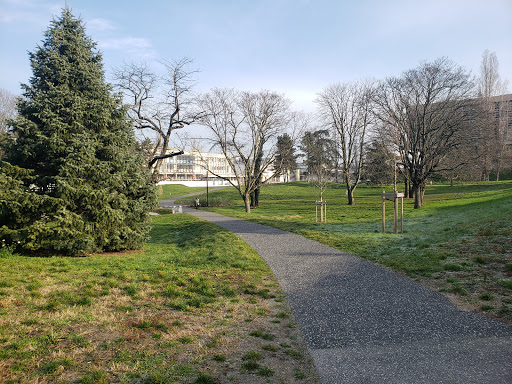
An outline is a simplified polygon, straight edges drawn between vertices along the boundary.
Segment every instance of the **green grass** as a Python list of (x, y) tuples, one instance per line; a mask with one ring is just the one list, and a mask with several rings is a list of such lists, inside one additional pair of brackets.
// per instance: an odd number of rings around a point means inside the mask
[[(382, 201), (380, 195), (383, 190), (392, 191), (392, 186), (377, 187), (362, 185), (355, 190), (355, 206), (348, 206), (343, 184), (331, 184), (323, 196), (327, 203), (327, 224), (315, 223), (315, 202), (318, 198), (318, 191), (306, 182), (269, 185), (263, 186), (260, 198), (260, 207), (246, 214), (242, 202), (233, 189), (214, 191), (209, 195), (232, 202), (229, 206), (209, 208), (219, 213), (287, 230), (372, 261), (414, 278), (436, 290), (448, 293), (453, 293), (467, 305), (477, 311), (483, 303), (479, 296), (484, 292), (492, 293), (494, 309), (486, 309), (485, 314), (512, 323), (510, 289), (512, 280), (512, 181), (448, 185), (444, 184), (427, 186), (424, 207), (418, 210), (413, 209), (413, 199), (404, 199), (404, 234), (393, 234), (392, 202), (388, 201), (386, 208), (386, 233), (381, 233), (382, 217)], [(446, 278), (455, 278), (458, 284), (446, 283)]]
[(182, 196), (188, 194), (205, 190), (205, 187), (188, 187), (184, 185), (180, 184), (167, 184), (165, 185), (157, 186), (158, 201), (162, 200), (175, 197)]
[[(151, 239), (143, 251), (123, 252), (76, 258), (51, 257), (45, 258), (24, 257), (3, 251), (0, 261), (0, 382), (22, 382), (133, 383), (212, 382), (223, 370), (229, 370), (226, 359), (240, 367), (245, 352), (249, 353), (251, 346), (238, 346), (251, 330), (272, 326), (274, 333), (288, 339), (289, 332), (284, 326), (271, 324), (270, 320), (283, 311), (283, 303), (277, 303), (272, 299), (282, 293), (271, 272), (259, 256), (244, 242), (226, 230), (188, 215), (161, 215), (152, 217)], [(290, 366), (290, 370), (298, 368), (292, 358), (281, 352), (279, 363)], [(249, 374), (270, 375), (272, 369), (261, 366)], [(248, 302), (253, 296), (258, 298), (256, 305)], [(244, 323), (249, 315), (255, 320), (250, 323)], [(318, 382), (313, 373), (309, 377), (314, 382)]]

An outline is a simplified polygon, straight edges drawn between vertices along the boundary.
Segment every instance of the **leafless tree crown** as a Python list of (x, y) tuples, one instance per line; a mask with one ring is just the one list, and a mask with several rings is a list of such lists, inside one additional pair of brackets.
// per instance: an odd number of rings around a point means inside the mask
[(258, 92), (239, 91), (232, 89), (214, 89), (198, 98), (198, 108), (204, 113), (200, 122), (206, 127), (210, 129), (212, 142), (225, 156), (233, 172), (236, 176), (236, 182), (232, 182), (239, 192), (245, 203), (247, 212), (250, 212), (249, 195), (268, 180), (262, 177), (266, 171), (270, 170), (275, 158), (277, 136), (287, 128), (292, 118), (290, 111), (290, 101), (280, 94), (265, 90)]
[(17, 113), (17, 108), (16, 104), (17, 98), (15, 95), (4, 89), (0, 89), (0, 134), (7, 133), (8, 129), (8, 121), (15, 118)]
[(153, 132), (153, 147), (151, 159), (148, 165), (154, 173), (158, 172), (163, 159), (175, 155), (168, 153), (172, 132), (191, 124), (199, 118), (193, 107), (194, 96), (192, 90), (194, 83), (194, 75), (197, 71), (188, 69), (193, 61), (187, 58), (175, 61), (160, 61), (165, 69), (165, 75), (158, 76), (144, 63), (128, 63), (116, 71), (114, 76), (117, 88), (123, 92), (126, 98), (130, 100), (129, 115), (133, 120), (135, 127), (143, 134), (148, 131)]
[(341, 158), (341, 168), (347, 188), (348, 204), (354, 205), (353, 192), (359, 183), (363, 166), (363, 154), (369, 127), (373, 122), (372, 106), (374, 87), (372, 80), (353, 83), (339, 83), (328, 86), (319, 94), (316, 100), (320, 117), (324, 124), (334, 129), (334, 136)]
[(424, 62), (417, 68), (404, 72), (402, 76), (389, 78), (381, 82), (374, 100), (377, 107), (375, 111), (383, 126), (393, 131), (395, 150), (400, 154), (401, 162), (412, 185), (415, 196), (415, 208), (421, 208), (426, 179), (434, 173), (442, 171), (441, 162), (453, 149), (465, 143), (467, 130), (477, 110), (475, 106), (474, 84), (468, 71), (454, 64), (444, 57), (433, 62)]

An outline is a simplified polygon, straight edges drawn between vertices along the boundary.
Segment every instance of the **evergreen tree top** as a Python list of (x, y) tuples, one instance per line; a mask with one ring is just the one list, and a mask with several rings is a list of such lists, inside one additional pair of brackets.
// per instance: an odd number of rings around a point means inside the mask
[(37, 92), (52, 92), (55, 88), (64, 87), (71, 90), (80, 91), (85, 91), (95, 87), (104, 82), (104, 74), (101, 54), (96, 48), (97, 44), (86, 34), (84, 23), (81, 19), (73, 16), (69, 8), (64, 8), (59, 18), (54, 18), (44, 35), (41, 45), (37, 46), (34, 52), (29, 52), (29, 57), (31, 64), (33, 75), (29, 80), (29, 85), (22, 85), (25, 91), (24, 96), (28, 98), (34, 97)]
[[(96, 44), (86, 33), (83, 21), (73, 16), (69, 8), (64, 8), (59, 18), (54, 18), (44, 35), (43, 41), (29, 56), (33, 73), (28, 85), (23, 85), (25, 98), (18, 104), (18, 117), (13, 129), (16, 139), (15, 145), (10, 148), (8, 157), (13, 164), (36, 169), (38, 183), (44, 186), (55, 183), (47, 177), (55, 177), (68, 154), (86, 143), (97, 146), (105, 145), (108, 135), (113, 134), (120, 140), (133, 136), (133, 129), (127, 127), (126, 110), (123, 106), (120, 97), (113, 95), (111, 86), (105, 82), (101, 55), (96, 48)], [(134, 140), (129, 138), (130, 146), (134, 146)]]

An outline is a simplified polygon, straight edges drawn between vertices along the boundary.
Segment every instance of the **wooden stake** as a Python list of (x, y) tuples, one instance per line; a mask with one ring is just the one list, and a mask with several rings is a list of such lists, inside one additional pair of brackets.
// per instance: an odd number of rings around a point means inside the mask
[(398, 232), (398, 200), (395, 196), (394, 201), (394, 233), (397, 234)]
[(385, 191), (383, 191), (382, 194), (382, 233), (385, 233)]
[(403, 233), (403, 221), (404, 223), (403, 216), (404, 208), (403, 201), (403, 197), (401, 197), (401, 233)]

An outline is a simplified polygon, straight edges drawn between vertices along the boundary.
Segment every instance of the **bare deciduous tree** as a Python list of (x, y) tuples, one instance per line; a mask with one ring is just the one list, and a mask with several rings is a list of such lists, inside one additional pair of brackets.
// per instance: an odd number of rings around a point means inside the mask
[(416, 68), (405, 72), (399, 77), (391, 77), (381, 82), (375, 99), (377, 116), (387, 128), (396, 131), (390, 136), (395, 138), (394, 150), (400, 153), (401, 164), (412, 186), (415, 201), (414, 208), (420, 208), (423, 204), (423, 199), (427, 179), (432, 175), (460, 165), (452, 162), (443, 163), (444, 159), (456, 148), (466, 143), (470, 126), (478, 110), (473, 93), (474, 87), (469, 74), (464, 68), (457, 66), (444, 57), (433, 62), (425, 62)]
[[(204, 114), (200, 122), (211, 131), (213, 144), (224, 154), (236, 180), (230, 180), (212, 172), (216, 176), (228, 180), (238, 191), (244, 202), (246, 213), (250, 212), (251, 206), (250, 195), (277, 173), (274, 167), (277, 137), (284, 132), (290, 121), (290, 102), (282, 95), (266, 90), (255, 93), (237, 91), (233, 89), (214, 89), (198, 98), (198, 107)], [(272, 169), (273, 173), (265, 179), (264, 174)]]
[(481, 180), (489, 180), (489, 174), (492, 170), (496, 175), (496, 180), (499, 180), (500, 171), (502, 166), (503, 159), (506, 154), (506, 139), (508, 119), (507, 110), (507, 104), (503, 97), (507, 90), (507, 82), (501, 80), (499, 72), (499, 63), (495, 52), (491, 52), (485, 50), (482, 56), (482, 60), (480, 68), (480, 76), (478, 80), (478, 94), (483, 108), (487, 114), (487, 118), (485, 122), (479, 126), (478, 133), (480, 137), (478, 149), (479, 155), (479, 164), (481, 171)]
[(158, 173), (163, 159), (184, 153), (182, 152), (168, 153), (172, 133), (196, 121), (199, 117), (192, 107), (193, 99), (192, 89), (194, 84), (193, 75), (198, 71), (190, 70), (189, 67), (192, 61), (187, 58), (176, 61), (161, 61), (165, 69), (165, 74), (162, 78), (158, 76), (144, 63), (137, 64), (133, 63), (126, 64), (115, 72), (114, 76), (117, 86), (130, 101), (129, 116), (133, 119), (135, 127), (143, 134), (149, 130), (153, 132), (153, 147), (148, 166), (152, 171), (154, 178)]
[(329, 86), (319, 93), (316, 100), (321, 118), (327, 126), (332, 126), (334, 130), (341, 157), (341, 167), (346, 186), (349, 205), (355, 205), (353, 194), (360, 180), (363, 166), (364, 150), (369, 126), (373, 121), (372, 106), (372, 96), (374, 87), (371, 82), (367, 82), (335, 84)]
[(15, 118), (17, 113), (17, 108), (16, 104), (17, 98), (14, 94), (4, 89), (0, 89), (0, 134), (5, 134), (8, 130), (8, 121)]

